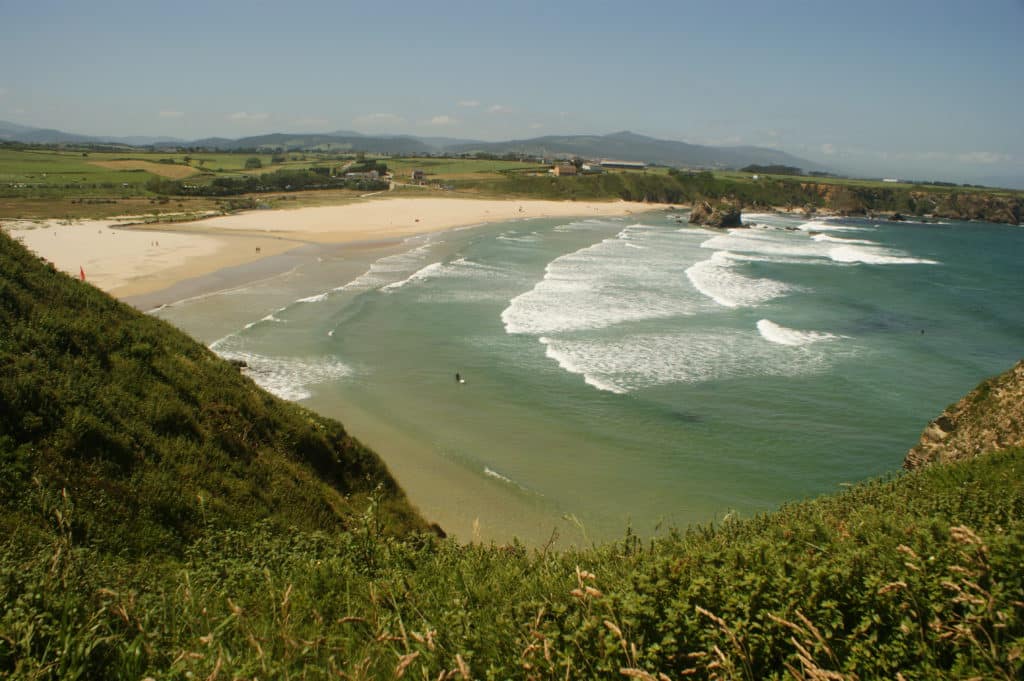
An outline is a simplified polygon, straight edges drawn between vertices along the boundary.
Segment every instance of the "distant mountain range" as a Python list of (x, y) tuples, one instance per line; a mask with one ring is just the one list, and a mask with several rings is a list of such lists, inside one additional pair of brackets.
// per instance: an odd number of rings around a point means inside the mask
[(753, 146), (707, 146), (653, 138), (626, 131), (605, 135), (546, 136), (528, 139), (493, 142), (440, 137), (418, 137), (407, 135), (365, 135), (350, 131), (293, 134), (277, 133), (233, 139), (214, 137), (190, 141), (166, 137), (108, 137), (80, 135), (57, 130), (36, 128), (0, 121), (0, 140), (40, 144), (108, 144), (162, 148), (192, 147), (223, 150), (262, 149), (358, 151), (389, 154), (452, 154), (485, 153), (499, 155), (511, 153), (540, 157), (574, 156), (646, 162), (660, 165), (717, 168), (739, 168), (750, 164), (795, 166), (807, 170), (828, 170), (824, 166), (779, 150)]

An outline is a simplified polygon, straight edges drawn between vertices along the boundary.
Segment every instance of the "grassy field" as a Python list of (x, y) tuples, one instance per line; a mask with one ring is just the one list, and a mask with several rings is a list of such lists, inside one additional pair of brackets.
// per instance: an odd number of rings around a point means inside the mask
[(407, 181), (413, 170), (423, 170), (427, 181), (438, 180), (465, 179), (467, 176), (498, 179), (502, 177), (502, 171), (530, 171), (545, 172), (549, 167), (516, 161), (432, 158), (393, 158), (385, 160), (397, 181)]
[[(807, 176), (759, 175), (735, 171), (717, 171), (692, 174), (655, 166), (642, 171), (613, 171), (600, 175), (556, 178), (547, 174), (548, 165), (502, 160), (446, 158), (371, 158), (386, 163), (398, 184), (409, 184), (412, 171), (423, 170), (427, 186), (398, 189), (404, 193), (437, 192), (440, 184), (446, 193), (491, 198), (515, 198), (613, 200), (617, 199), (686, 203), (700, 198), (729, 200), (757, 209), (779, 206), (794, 209), (809, 207), (856, 214), (885, 211), (1010, 222), (1018, 221), (1023, 192)], [(288, 152), (278, 164), (271, 155), (240, 152), (182, 153), (135, 151), (74, 151), (43, 148), (16, 149), (0, 147), (0, 218), (81, 218), (236, 209), (255, 205), (321, 205), (348, 200), (360, 194), (332, 188), (316, 192), (303, 191), (295, 200), (267, 196), (266, 192), (235, 195), (231, 201), (197, 198), (194, 191), (175, 189), (174, 181), (206, 186), (220, 179), (237, 181), (282, 170), (343, 169), (357, 159), (316, 152)], [(261, 162), (259, 169), (246, 169), (246, 162), (255, 156)]]

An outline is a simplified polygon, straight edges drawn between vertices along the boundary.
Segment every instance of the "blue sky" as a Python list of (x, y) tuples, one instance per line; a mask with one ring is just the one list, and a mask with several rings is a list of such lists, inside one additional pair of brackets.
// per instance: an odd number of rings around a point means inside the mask
[(265, 2), (225, 0), (166, 2), (0, 2), (0, 120), (90, 134), (237, 137), (265, 132), (350, 130), (497, 140), (552, 134), (604, 133), (627, 129), (654, 136), (705, 144), (749, 144), (775, 147), (843, 169), (866, 174), (969, 179), (1024, 176), (1024, 0), (843, 2), (549, 2)]

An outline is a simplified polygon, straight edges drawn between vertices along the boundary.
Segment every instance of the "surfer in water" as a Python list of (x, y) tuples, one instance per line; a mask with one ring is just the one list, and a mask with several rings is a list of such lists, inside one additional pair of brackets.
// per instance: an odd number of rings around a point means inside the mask
[(455, 375), (455, 379), (456, 383), (462, 383), (462, 378), (460, 373), (456, 371)]

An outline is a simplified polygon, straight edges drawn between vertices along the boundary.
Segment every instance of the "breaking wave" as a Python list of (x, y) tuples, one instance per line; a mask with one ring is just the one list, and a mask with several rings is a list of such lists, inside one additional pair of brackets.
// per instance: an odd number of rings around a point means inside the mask
[(811, 331), (801, 331), (784, 327), (767, 319), (762, 319), (757, 322), (757, 328), (760, 334), (764, 339), (776, 344), (790, 346), (803, 346), (822, 341), (835, 340), (842, 337), (830, 333)]

